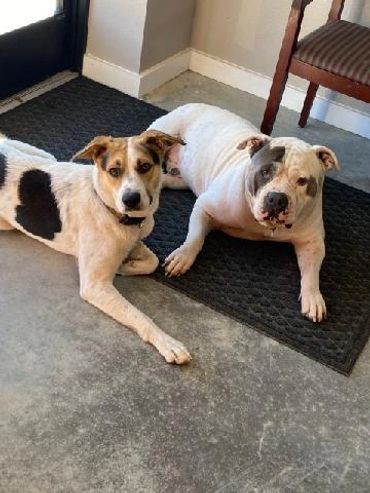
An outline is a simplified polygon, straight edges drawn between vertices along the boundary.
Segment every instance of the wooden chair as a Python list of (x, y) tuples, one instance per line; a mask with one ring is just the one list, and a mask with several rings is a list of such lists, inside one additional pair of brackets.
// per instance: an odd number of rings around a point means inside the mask
[(341, 16), (345, 0), (333, 0), (329, 14), (327, 23), (309, 34), (300, 41), (298, 39), (306, 6), (314, 0), (293, 0), (291, 9), (270, 93), (261, 127), (261, 131), (266, 134), (271, 134), (289, 73), (293, 74), (310, 81), (299, 122), (300, 127), (305, 127), (317, 90), (320, 85), (363, 101), (370, 102), (370, 29), (357, 24), (341, 20)]

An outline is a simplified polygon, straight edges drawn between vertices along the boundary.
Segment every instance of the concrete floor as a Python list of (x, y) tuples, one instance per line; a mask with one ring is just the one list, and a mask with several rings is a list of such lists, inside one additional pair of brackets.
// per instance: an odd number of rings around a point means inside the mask
[[(152, 348), (143, 344), (137, 337), (79, 299), (76, 265), (73, 259), (55, 252), (15, 232), (1, 233), (0, 360), (0, 491), (6, 493), (73, 492), (182, 493), (353, 492), (370, 492), (370, 344), (365, 348), (350, 378), (346, 378), (266, 337), (145, 277), (117, 281), (122, 292), (169, 333), (182, 340), (194, 354), (192, 365), (181, 368), (166, 365)], [(256, 124), (260, 121), (264, 104), (262, 100), (193, 74), (186, 73), (146, 97), (149, 101), (168, 109), (189, 101), (211, 102), (244, 114)], [(337, 147), (345, 168), (340, 179), (370, 191), (369, 145), (369, 141), (314, 121), (303, 131), (296, 129), (296, 113), (281, 110), (276, 133), (290, 135), (298, 133), (308, 140)]]

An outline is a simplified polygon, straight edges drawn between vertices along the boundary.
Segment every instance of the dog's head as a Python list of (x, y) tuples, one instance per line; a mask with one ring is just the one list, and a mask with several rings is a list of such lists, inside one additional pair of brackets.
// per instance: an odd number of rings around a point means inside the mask
[(137, 136), (118, 138), (107, 136), (97, 136), (83, 149), (74, 155), (72, 159), (91, 159), (95, 165), (94, 185), (97, 192), (104, 202), (119, 213), (142, 217), (154, 212), (158, 206), (161, 177), (161, 167), (166, 153), (174, 144), (184, 144), (182, 140), (155, 130), (148, 130)]
[(312, 146), (301, 140), (294, 138), (271, 138), (261, 133), (250, 137), (238, 145), (238, 149), (248, 149), (251, 158), (251, 162), (246, 175), (246, 187), (251, 203), (252, 211), (256, 220), (263, 225), (271, 228), (280, 225), (291, 227), (306, 208), (321, 198), (324, 175), (327, 170), (334, 168), (339, 169), (338, 161), (333, 151), (323, 146), (316, 145)]

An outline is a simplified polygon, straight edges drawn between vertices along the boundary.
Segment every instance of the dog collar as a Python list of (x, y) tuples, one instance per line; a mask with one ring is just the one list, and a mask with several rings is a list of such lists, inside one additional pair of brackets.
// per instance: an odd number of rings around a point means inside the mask
[(106, 208), (116, 217), (118, 218), (120, 224), (127, 225), (127, 226), (136, 225), (140, 227), (142, 227), (145, 217), (131, 217), (127, 214), (122, 214), (117, 211), (106, 204), (105, 203)]
[(126, 214), (123, 214), (119, 220), (120, 223), (126, 225), (137, 225), (140, 227), (142, 227), (145, 217), (131, 217)]
[(146, 218), (147, 217), (131, 217), (127, 214), (122, 214), (106, 204), (99, 196), (98, 194), (97, 194), (100, 199), (104, 205), (118, 220), (120, 224), (127, 225), (127, 226), (136, 225), (140, 228), (143, 226), (143, 223)]

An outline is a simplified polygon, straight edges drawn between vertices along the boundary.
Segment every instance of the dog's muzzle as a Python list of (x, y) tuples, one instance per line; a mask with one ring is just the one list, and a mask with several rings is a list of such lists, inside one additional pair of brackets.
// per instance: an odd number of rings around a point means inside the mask
[(267, 220), (275, 219), (279, 220), (281, 214), (287, 214), (287, 211), (289, 203), (288, 197), (285, 193), (273, 192), (269, 192), (265, 197), (263, 203), (264, 219)]
[(140, 204), (141, 200), (141, 196), (139, 192), (133, 192), (129, 191), (131, 192), (125, 192), (122, 197), (122, 201), (128, 211), (137, 210), (139, 209)]

